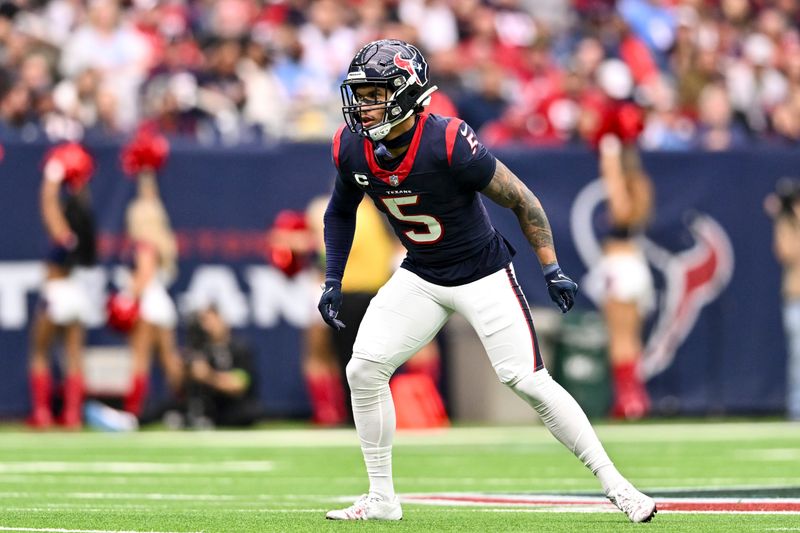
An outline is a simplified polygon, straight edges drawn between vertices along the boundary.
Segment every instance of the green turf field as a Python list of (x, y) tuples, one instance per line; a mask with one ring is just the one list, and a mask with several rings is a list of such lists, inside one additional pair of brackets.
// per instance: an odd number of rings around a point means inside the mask
[[(354, 430), (264, 429), (247, 432), (171, 432), (147, 431), (136, 434), (0, 432), (0, 531), (107, 532), (114, 531), (203, 532), (342, 531), (504, 532), (509, 531), (618, 531), (626, 529), (661, 531), (800, 531), (800, 486), (800, 424), (773, 423), (696, 423), (680, 424), (599, 425), (597, 430), (622, 472), (661, 501), (701, 496), (706, 501), (738, 502), (750, 497), (769, 503), (794, 502), (793, 512), (759, 514), (660, 512), (650, 524), (629, 524), (624, 516), (599, 504), (568, 507), (559, 504), (442, 506), (404, 502), (404, 520), (399, 523), (343, 523), (324, 520), (325, 510), (343, 505), (366, 489), (365, 475)], [(508, 499), (552, 495), (599, 496), (599, 487), (591, 474), (541, 427), (521, 428), (460, 428), (437, 432), (399, 434), (395, 451), (395, 481), (400, 494), (425, 500), (430, 493)]]

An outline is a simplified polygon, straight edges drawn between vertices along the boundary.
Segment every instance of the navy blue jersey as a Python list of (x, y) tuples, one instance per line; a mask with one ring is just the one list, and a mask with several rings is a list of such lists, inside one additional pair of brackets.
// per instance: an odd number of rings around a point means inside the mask
[[(493, 227), (478, 192), (488, 185), (494, 174), (496, 163), (494, 156), (478, 141), (472, 129), (462, 120), (421, 113), (411, 142), (399, 165), (391, 171), (381, 167), (374, 154), (372, 143), (343, 127), (335, 135), (333, 143), (333, 159), (338, 171), (334, 192), (326, 216), (326, 242), (330, 261), (332, 248), (350, 248), (344, 239), (328, 239), (328, 222), (333, 228), (337, 222), (353, 220), (356, 208), (365, 193), (371, 198), (379, 210), (385, 213), (394, 231), (408, 252), (402, 266), (430, 282), (450, 286), (471, 282), (499, 270), (509, 263), (514, 252), (510, 245)], [(328, 277), (336, 278), (340, 273), (328, 271)], [(338, 250), (332, 250), (337, 261)]]

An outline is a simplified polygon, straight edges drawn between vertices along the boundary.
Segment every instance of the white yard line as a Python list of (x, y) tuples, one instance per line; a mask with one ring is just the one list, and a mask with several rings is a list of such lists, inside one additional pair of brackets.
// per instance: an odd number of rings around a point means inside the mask
[(62, 498), (96, 500), (157, 500), (180, 501), (201, 501), (205, 502), (224, 501), (231, 501), (245, 499), (252, 499), (252, 496), (242, 496), (215, 494), (186, 494), (164, 493), (114, 493), (108, 492), (104, 493), (86, 492), (12, 492), (0, 492), (0, 498)]
[(746, 460), (755, 460), (781, 462), (794, 462), (800, 460), (800, 448), (769, 448), (767, 449), (745, 450), (737, 450), (733, 453), (733, 457)]
[(59, 533), (203, 533), (201, 532), (163, 532), (149, 531), (145, 532), (141, 531), (102, 530), (69, 529), (57, 528), (32, 528), (22, 527), (0, 526), (0, 531), (25, 532)]
[(118, 474), (122, 473), (139, 474), (149, 473), (166, 474), (194, 474), (244, 472), (268, 472), (274, 470), (274, 463), (270, 461), (236, 461), (210, 462), (182, 462), (170, 463), (146, 462), (94, 461), (90, 462), (84, 461), (69, 462), (65, 461), (10, 461), (0, 463), (0, 473), (109, 473)]
[[(324, 447), (358, 446), (358, 440), (354, 429), (269, 429), (267, 430), (245, 431), (190, 432), (184, 433), (153, 431), (125, 435), (124, 440), (115, 435), (88, 433), (68, 434), (62, 433), (42, 434), (22, 433), (14, 434), (14, 438), (0, 440), (0, 449), (50, 449), (55, 441), (61, 449), (86, 449), (143, 448), (215, 448)], [(800, 425), (782, 422), (730, 422), (732, 423), (611, 425), (597, 424), (596, 429), (604, 443), (621, 442), (628, 444), (638, 442), (674, 442), (761, 441), (796, 438)], [(513, 427), (463, 427), (418, 431), (399, 431), (396, 440), (397, 445), (455, 446), (482, 444), (555, 444), (551, 436), (542, 425)]]

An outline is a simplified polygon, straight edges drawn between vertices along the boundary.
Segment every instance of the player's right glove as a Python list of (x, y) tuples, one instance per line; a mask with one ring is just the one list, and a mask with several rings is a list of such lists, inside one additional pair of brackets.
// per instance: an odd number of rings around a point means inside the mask
[(544, 267), (544, 275), (550, 297), (556, 303), (564, 314), (571, 309), (574, 304), (578, 286), (575, 282), (563, 274), (557, 262)]
[(337, 318), (342, 301), (341, 282), (334, 280), (326, 280), (323, 288), (324, 290), (319, 302), (318, 307), (324, 321), (330, 326), (338, 331), (346, 327), (342, 321)]

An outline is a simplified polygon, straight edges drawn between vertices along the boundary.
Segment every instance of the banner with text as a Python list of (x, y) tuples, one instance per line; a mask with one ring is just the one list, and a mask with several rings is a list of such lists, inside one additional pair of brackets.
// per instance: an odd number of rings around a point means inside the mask
[[(656, 408), (666, 413), (779, 413), (784, 402), (786, 354), (780, 315), (780, 271), (772, 252), (772, 226), (761, 205), (777, 180), (799, 168), (800, 154), (788, 151), (761, 153), (755, 151), (720, 154), (647, 154), (644, 164), (655, 181), (656, 213), (642, 241), (657, 284), (657, 302), (647, 326), (645, 369)], [(261, 397), (267, 411), (277, 416), (304, 416), (310, 411), (301, 374), (301, 332), (315, 314), (316, 282), (310, 273), (288, 278), (265, 260), (265, 233), (277, 213), (285, 208), (304, 210), (311, 198), (329, 192), (334, 174), (327, 145), (288, 145), (269, 148), (204, 149), (176, 144), (159, 180), (162, 196), (179, 239), (181, 272), (170, 290), (183, 314), (199, 304), (214, 303), (240, 334), (255, 345), (259, 361)], [(0, 377), (0, 417), (24, 416), (29, 406), (26, 365), (30, 322), (43, 274), (41, 259), (47, 246), (39, 215), (38, 199), (43, 146), (7, 145), (0, 169), (0, 349), (4, 370)], [(539, 197), (549, 215), (562, 268), (580, 283), (598, 256), (605, 206), (594, 156), (584, 151), (507, 151), (496, 153)], [(99, 168), (90, 188), (99, 228), (101, 265), (84, 273), (96, 312), (88, 339), (91, 346), (121, 346), (125, 339), (103, 328), (105, 296), (120, 273), (118, 254), (124, 232), (124, 208), (134, 192), (134, 183), (120, 174), (117, 145), (90, 146)], [(496, 226), (516, 246), (515, 268), (531, 305), (550, 305), (537, 261), (524, 240), (513, 213), (484, 200)], [(580, 293), (577, 308), (594, 308), (584, 290)]]

